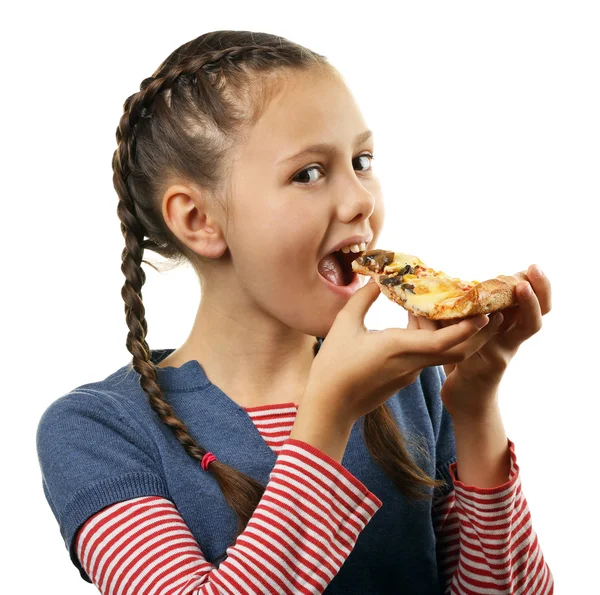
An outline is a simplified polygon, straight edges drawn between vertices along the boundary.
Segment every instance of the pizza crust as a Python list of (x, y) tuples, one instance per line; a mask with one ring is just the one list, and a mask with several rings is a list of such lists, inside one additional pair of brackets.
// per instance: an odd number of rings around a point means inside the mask
[[(361, 264), (360, 265), (358, 259), (352, 262), (352, 269), (356, 272), (374, 279), (382, 293), (388, 298), (416, 315), (421, 316), (434, 320), (447, 320), (464, 318), (488, 313), (519, 305), (515, 290), (519, 282), (529, 280), (524, 272), (519, 272), (512, 275), (500, 275), (495, 278), (479, 283), (463, 294), (437, 303), (431, 312), (415, 311), (406, 305), (399, 294), (391, 287), (380, 282), (380, 276), (388, 277), (383, 272), (383, 267), (376, 264), (372, 265), (375, 270)], [(386, 251), (381, 251), (388, 255), (393, 253)], [(358, 254), (359, 258), (366, 253)]]
[(489, 313), (518, 305), (515, 289), (519, 282), (528, 280), (524, 273), (517, 273), (511, 276), (501, 275), (477, 285), (456, 300), (453, 307), (432, 313), (428, 318), (436, 320), (443, 320), (461, 318)]

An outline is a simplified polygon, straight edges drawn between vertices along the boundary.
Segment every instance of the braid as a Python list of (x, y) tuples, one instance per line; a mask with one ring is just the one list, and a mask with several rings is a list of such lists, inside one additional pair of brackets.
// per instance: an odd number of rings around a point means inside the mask
[[(261, 57), (277, 59), (281, 57), (270, 46), (259, 46), (234, 47), (214, 52), (201, 57), (193, 57), (173, 66), (169, 66), (168, 62), (159, 69), (154, 75), (143, 80), (140, 86), (140, 92), (131, 95), (124, 103), (124, 113), (117, 129), (117, 142), (121, 142), (122, 138), (131, 136), (131, 132), (139, 120), (144, 117), (150, 117), (150, 107), (154, 99), (159, 93), (163, 93), (171, 88), (177, 79), (185, 77), (192, 81), (202, 69), (205, 73), (214, 73), (223, 70), (221, 62), (226, 61), (231, 65), (235, 64), (235, 59), (246, 54), (262, 54)], [(136, 142), (133, 140), (133, 150)]]
[[(185, 75), (194, 76), (201, 68), (215, 70), (220, 60), (226, 59), (230, 61), (244, 53), (266, 51), (270, 53), (271, 48), (256, 47), (236, 47), (217, 52), (213, 56), (190, 60), (184, 65), (161, 71), (154, 77), (146, 78), (141, 85), (141, 91), (129, 97), (124, 103), (124, 112), (116, 132), (118, 146), (113, 155), (113, 182), (119, 197), (117, 212), (125, 242), (121, 268), (126, 279), (121, 292), (125, 305), (126, 322), (129, 329), (126, 344), (132, 356), (132, 367), (140, 376), (140, 385), (148, 397), (152, 408), (172, 431), (187, 453), (200, 463), (207, 451), (195, 442), (184, 423), (175, 415), (173, 409), (166, 401), (158, 383), (156, 367), (150, 360), (150, 350), (146, 341), (147, 327), (141, 289), (147, 277), (141, 266), (144, 248), (158, 245), (151, 240), (143, 241), (145, 231), (136, 212), (136, 207), (127, 187), (127, 177), (135, 165), (135, 127), (140, 118), (149, 117), (150, 105), (157, 94), (170, 88), (178, 77)], [(265, 490), (263, 485), (251, 477), (215, 459), (208, 468), (216, 478), (228, 503), (238, 515), (238, 535), (243, 531)], [(224, 552), (218, 559), (226, 557)]]
[[(156, 200), (168, 175), (175, 173), (208, 189), (221, 189), (226, 169), (227, 141), (237, 141), (235, 133), (253, 124), (269, 94), (247, 94), (249, 88), (270, 91), (266, 82), (268, 73), (288, 74), (290, 70), (319, 69), (321, 73), (337, 77), (338, 73), (323, 56), (278, 36), (244, 31), (215, 31), (185, 43), (168, 57), (152, 76), (142, 80), (140, 91), (127, 98), (116, 132), (117, 146), (112, 159), (113, 183), (119, 198), (117, 212), (125, 243), (121, 267), (125, 280), (121, 291), (128, 330), (126, 345), (132, 356), (131, 366), (139, 375), (139, 382), (153, 410), (170, 429), (188, 454), (201, 464), (207, 451), (192, 438), (187, 428), (165, 399), (158, 382), (157, 368), (151, 359), (151, 352), (146, 340), (148, 330), (142, 298), (142, 287), (147, 279), (141, 263), (153, 264), (143, 259), (145, 249), (152, 250), (175, 262), (190, 261), (199, 275), (198, 257), (168, 229)], [(441, 483), (431, 479), (412, 460), (393, 418), (384, 404), (365, 416), (364, 438), (373, 459), (404, 493), (416, 498), (424, 497), (421, 490)], [(218, 460), (212, 460), (210, 453), (205, 462), (218, 484), (226, 501), (238, 516), (237, 533), (231, 545), (245, 528), (264, 493), (266, 487), (253, 478)], [(224, 551), (214, 562), (227, 556)]]

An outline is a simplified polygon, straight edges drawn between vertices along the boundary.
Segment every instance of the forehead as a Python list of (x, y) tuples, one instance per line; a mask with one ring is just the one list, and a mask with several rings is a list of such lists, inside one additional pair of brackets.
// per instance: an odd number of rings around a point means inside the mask
[(274, 164), (290, 153), (298, 152), (308, 145), (322, 143), (329, 143), (339, 146), (340, 151), (353, 143), (358, 132), (363, 132), (367, 127), (352, 94), (341, 78), (324, 73), (308, 71), (296, 73), (277, 84), (277, 89), (260, 118), (248, 134), (242, 153), (242, 159), (267, 159)]

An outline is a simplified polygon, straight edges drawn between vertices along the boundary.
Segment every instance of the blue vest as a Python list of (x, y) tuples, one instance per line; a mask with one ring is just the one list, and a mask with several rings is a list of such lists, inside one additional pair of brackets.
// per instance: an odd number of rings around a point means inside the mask
[[(92, 514), (113, 503), (140, 496), (159, 495), (172, 500), (210, 563), (226, 550), (235, 537), (238, 518), (226, 502), (212, 473), (203, 471), (198, 462), (190, 457), (151, 407), (139, 383), (139, 376), (128, 364), (101, 381), (82, 385), (51, 403), (40, 418), (36, 439), (45, 495), (58, 523), (71, 559), (86, 582), (91, 582), (76, 557), (73, 540), (77, 530)], [(384, 503), (360, 534), (354, 549), (324, 592), (328, 595), (369, 594), (443, 594), (439, 581), (430, 500), (415, 502), (404, 497), (371, 458), (363, 438), (363, 417), (353, 426), (342, 464)], [(223, 462), (267, 485), (277, 456), (262, 437), (247, 412), (209, 381), (200, 364), (194, 359), (177, 368), (158, 368), (159, 382), (169, 403), (196, 442)], [(425, 368), (417, 381), (394, 394), (387, 403), (417, 464), (431, 476), (447, 481), (446, 492), (453, 488), (448, 468), (456, 459), (452, 422), (439, 397), (444, 371), (440, 366)], [(151, 360), (156, 364), (175, 350), (164, 349), (151, 352)], [(281, 403), (289, 399), (282, 394)]]

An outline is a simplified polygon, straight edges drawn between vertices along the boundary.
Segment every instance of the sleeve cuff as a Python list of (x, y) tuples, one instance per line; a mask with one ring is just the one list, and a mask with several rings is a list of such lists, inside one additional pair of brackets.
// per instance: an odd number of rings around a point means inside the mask
[(284, 443), (278, 456), (285, 454), (295, 456), (302, 456), (304, 463), (308, 463), (315, 471), (319, 471), (327, 478), (331, 488), (340, 489), (340, 486), (345, 486), (344, 490), (352, 499), (357, 506), (368, 505), (369, 520), (384, 503), (359, 480), (337, 461), (313, 446), (303, 441), (289, 438)]
[(136, 497), (149, 496), (161, 496), (167, 499), (172, 500), (165, 482), (159, 477), (149, 473), (137, 472), (122, 476), (98, 481), (75, 492), (60, 516), (60, 530), (71, 560), (78, 569), (82, 578), (87, 582), (92, 582), (82, 567), (76, 553), (75, 544), (75, 535), (82, 524), (95, 513), (110, 505)]
[(468, 496), (469, 494), (490, 495), (502, 496), (508, 490), (514, 489), (519, 476), (519, 469), (514, 448), (514, 443), (508, 438), (508, 445), (510, 457), (510, 468), (508, 481), (495, 487), (487, 488), (483, 488), (468, 485), (460, 481), (457, 477), (457, 463), (453, 462), (449, 467), (449, 472), (455, 488), (457, 496), (461, 495)]

